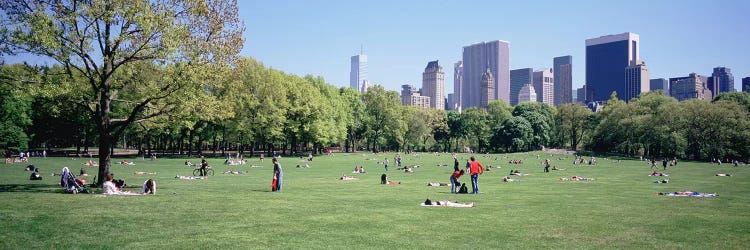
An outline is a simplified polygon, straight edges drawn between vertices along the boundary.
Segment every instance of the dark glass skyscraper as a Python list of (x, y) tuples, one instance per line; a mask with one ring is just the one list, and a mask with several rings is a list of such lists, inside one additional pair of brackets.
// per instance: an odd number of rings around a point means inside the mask
[(605, 101), (609, 99), (612, 92), (616, 92), (621, 99), (626, 95), (626, 68), (633, 62), (639, 60), (639, 36), (634, 33), (621, 33), (623, 34), (611, 35), (586, 40), (586, 96), (592, 99), (586, 101)]
[(711, 76), (709, 80), (708, 87), (712, 92), (715, 97), (720, 93), (727, 92), (734, 92), (734, 78), (731, 72), (731, 69), (724, 67), (715, 67)]
[(528, 84), (532, 84), (533, 74), (533, 68), (523, 68), (521, 69), (510, 70), (510, 105), (515, 106), (518, 104), (519, 100), (518, 96), (520, 91), (524, 85)]
[(742, 79), (742, 91), (750, 93), (750, 77), (746, 77)]
[(659, 79), (650, 79), (650, 90), (653, 91), (657, 90), (661, 90), (663, 91), (665, 96), (669, 96), (669, 91), (670, 93), (669, 87), (669, 83), (667, 79), (661, 78), (657, 78)]
[(573, 102), (572, 97), (572, 56), (568, 55), (569, 56), (562, 56), (553, 58), (554, 86), (554, 105), (557, 106), (562, 104), (571, 103)]

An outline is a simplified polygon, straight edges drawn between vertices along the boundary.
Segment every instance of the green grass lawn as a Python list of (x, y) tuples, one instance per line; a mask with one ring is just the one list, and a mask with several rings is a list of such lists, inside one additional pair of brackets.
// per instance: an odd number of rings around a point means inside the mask
[[(379, 185), (384, 168), (377, 163), (387, 157), (393, 166), (393, 154), (355, 153), (316, 157), (308, 169), (294, 167), (307, 162), (297, 158), (283, 158), (284, 180), (283, 193), (270, 192), (272, 165), (270, 160), (260, 163), (255, 157), (245, 166), (225, 166), (222, 159), (209, 159), (217, 175), (204, 180), (178, 180), (175, 175), (191, 175), (193, 169), (183, 166), (184, 159), (133, 160), (137, 166), (112, 165), (112, 172), (132, 186), (129, 190), (139, 191), (144, 179), (155, 178), (159, 192), (154, 196), (107, 196), (84, 194), (64, 194), (59, 186), (60, 178), (49, 174), (67, 166), (77, 173), (86, 159), (54, 158), (32, 158), (31, 163), (42, 169), (43, 181), (30, 181), (24, 164), (0, 165), (0, 249), (140, 248), (195, 249), (217, 248), (366, 249), (372, 248), (409, 249), (494, 249), (585, 248), (750, 249), (750, 166), (740, 167), (681, 161), (678, 166), (667, 170), (669, 177), (651, 177), (647, 163), (631, 160), (616, 161), (600, 157), (598, 166), (573, 166), (573, 156), (541, 156), (552, 159), (553, 164), (567, 170), (544, 173), (536, 153), (480, 156), (479, 160), (485, 165), (499, 166), (479, 177), (481, 195), (451, 194), (449, 187), (428, 187), (427, 182), (448, 182), (453, 163), (450, 154), (404, 155), (404, 165), (422, 165), (412, 173), (405, 173), (390, 166), (389, 179), (402, 182), (399, 186)], [(475, 208), (419, 207), (426, 198), (476, 203)], [(684, 190), (715, 192), (721, 196), (710, 198), (672, 197), (659, 196), (655, 193)], [(501, 178), (515, 168), (531, 175), (515, 178), (523, 181), (515, 183), (502, 183)], [(558, 178), (575, 175), (596, 178), (588, 182), (562, 182)], [(368, 174), (350, 174), (355, 165), (365, 165)], [(244, 175), (225, 175), (220, 173), (229, 169), (250, 171)], [(525, 160), (523, 165), (509, 165), (507, 161), (514, 158)], [(353, 181), (336, 180), (343, 174), (359, 177)], [(660, 178), (670, 178), (668, 185), (651, 183)], [(157, 172), (157, 175), (134, 175), (135, 171)], [(85, 167), (91, 175), (87, 178), (92, 182), (96, 169)], [(715, 177), (715, 173), (731, 173), (733, 177)], [(468, 155), (463, 154), (458, 156), (464, 162)], [(461, 182), (469, 182), (469, 176), (464, 176)], [(264, 167), (251, 168), (251, 164)]]

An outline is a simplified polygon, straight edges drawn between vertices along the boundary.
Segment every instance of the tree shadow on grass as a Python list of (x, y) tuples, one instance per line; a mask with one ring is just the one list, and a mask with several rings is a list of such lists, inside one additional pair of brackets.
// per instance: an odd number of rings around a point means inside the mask
[(0, 193), (7, 192), (22, 192), (43, 193), (63, 193), (62, 189), (59, 185), (49, 184), (0, 184)]

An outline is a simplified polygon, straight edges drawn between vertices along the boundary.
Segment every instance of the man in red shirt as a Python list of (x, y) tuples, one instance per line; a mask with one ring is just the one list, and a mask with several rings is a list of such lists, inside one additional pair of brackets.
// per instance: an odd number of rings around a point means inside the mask
[(474, 156), (473, 156), (469, 159), (471, 160), (470, 165), (470, 173), (472, 184), (472, 194), (477, 194), (479, 193), (478, 186), (478, 176), (479, 174), (483, 174), (484, 170), (484, 168), (482, 164), (476, 160)]

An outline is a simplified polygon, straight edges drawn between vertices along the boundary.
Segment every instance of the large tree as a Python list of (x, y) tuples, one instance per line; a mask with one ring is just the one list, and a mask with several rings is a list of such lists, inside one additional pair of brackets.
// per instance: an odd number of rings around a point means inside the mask
[[(119, 135), (131, 124), (169, 112), (175, 106), (161, 105), (161, 101), (187, 88), (200, 90), (200, 84), (189, 83), (206, 78), (188, 76), (194, 74), (199, 75), (208, 70), (196, 70), (197, 67), (216, 62), (232, 62), (242, 47), (244, 26), (239, 19), (236, 0), (93, 0), (85, 1), (69, 0), (49, 1), (8, 0), (0, 2), (0, 22), (4, 25), (0, 30), (1, 52), (24, 52), (47, 57), (66, 67), (68, 74), (84, 79), (76, 82), (84, 91), (78, 103), (92, 114), (99, 133), (98, 141), (100, 169), (97, 184), (101, 184), (110, 167), (110, 152)], [(170, 78), (140, 87), (140, 82), (114, 79), (125, 70), (138, 68), (137, 64), (152, 64), (164, 67), (175, 64)], [(116, 102), (126, 103), (127, 112), (114, 114), (112, 109)], [(130, 95), (119, 95), (127, 89), (139, 93)]]

